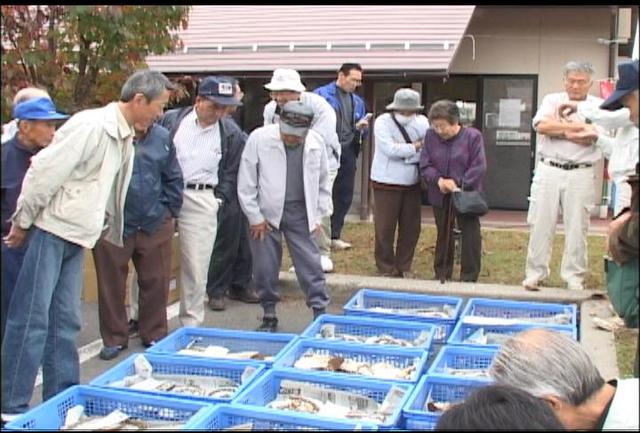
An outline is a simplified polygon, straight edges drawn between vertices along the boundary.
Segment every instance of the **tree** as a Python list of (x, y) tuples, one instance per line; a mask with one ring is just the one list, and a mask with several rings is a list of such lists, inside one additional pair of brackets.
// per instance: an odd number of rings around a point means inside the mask
[(150, 54), (157, 55), (173, 51), (182, 47), (182, 43), (176, 33), (179, 28), (186, 29), (189, 6), (133, 6), (129, 5), (69, 6), (51, 5), (47, 6), (3, 5), (1, 9), (2, 39), (2, 113), (3, 123), (10, 115), (11, 101), (17, 90), (26, 86), (38, 86), (46, 88), (61, 110), (72, 113), (82, 109), (101, 105), (118, 98), (121, 86), (126, 79), (135, 69), (148, 67), (144, 60)]

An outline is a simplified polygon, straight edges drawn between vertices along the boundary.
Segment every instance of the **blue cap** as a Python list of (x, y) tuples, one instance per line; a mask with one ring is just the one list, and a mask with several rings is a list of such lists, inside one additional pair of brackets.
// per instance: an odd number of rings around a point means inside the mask
[(58, 113), (54, 104), (49, 98), (42, 97), (28, 100), (17, 104), (14, 108), (13, 113), (13, 117), (18, 120), (60, 120), (69, 118), (70, 116), (62, 113)]
[(637, 59), (630, 62), (620, 63), (618, 66), (618, 72), (619, 78), (616, 84), (615, 91), (604, 101), (600, 107), (601, 109), (610, 110), (614, 110), (622, 108), (621, 100), (626, 95), (634, 91), (639, 89), (639, 60)]
[(243, 104), (234, 96), (234, 88), (235, 84), (230, 77), (218, 76), (210, 76), (203, 79), (200, 83), (198, 89), (198, 96), (204, 97), (218, 104), (226, 106), (239, 106)]

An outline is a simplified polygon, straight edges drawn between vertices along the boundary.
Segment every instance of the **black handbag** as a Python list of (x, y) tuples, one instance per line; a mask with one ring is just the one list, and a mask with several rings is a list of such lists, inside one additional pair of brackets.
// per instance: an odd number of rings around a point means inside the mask
[(482, 193), (477, 191), (471, 191), (457, 190), (452, 193), (453, 204), (457, 212), (464, 215), (481, 216), (485, 215), (488, 211), (488, 206)]

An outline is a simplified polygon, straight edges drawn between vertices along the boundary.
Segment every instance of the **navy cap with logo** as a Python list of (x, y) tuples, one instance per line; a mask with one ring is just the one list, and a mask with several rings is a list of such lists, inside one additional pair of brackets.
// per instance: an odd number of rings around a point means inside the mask
[(290, 101), (283, 106), (279, 115), (280, 117), (280, 129), (283, 134), (294, 135), (301, 137), (305, 137), (307, 132), (310, 127), (313, 120), (314, 114), (313, 110), (310, 107), (299, 101)]
[(243, 104), (234, 96), (234, 87), (235, 83), (229, 77), (217, 76), (210, 76), (205, 78), (200, 82), (198, 90), (198, 96), (204, 97), (220, 105), (227, 106), (239, 106)]
[(615, 90), (603, 103), (600, 107), (601, 109), (612, 110), (616, 110), (622, 107), (621, 101), (623, 97), (630, 93), (639, 89), (639, 60), (637, 59), (633, 61), (621, 63), (618, 66), (618, 72), (619, 78), (616, 84)]
[(13, 113), (13, 117), (18, 120), (61, 120), (69, 118), (71, 116), (58, 112), (53, 102), (48, 98), (42, 97), (27, 100), (19, 103), (14, 107)]

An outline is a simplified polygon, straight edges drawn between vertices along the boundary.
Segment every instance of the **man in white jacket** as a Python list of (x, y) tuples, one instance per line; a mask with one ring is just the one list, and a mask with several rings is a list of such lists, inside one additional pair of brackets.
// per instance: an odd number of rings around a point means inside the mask
[[(323, 97), (312, 92), (307, 92), (297, 71), (290, 69), (275, 69), (271, 81), (264, 86), (270, 93), (272, 100), (265, 107), (263, 113), (264, 125), (273, 124), (278, 122), (280, 110), (289, 101), (301, 101), (312, 109), (314, 115), (311, 125), (311, 129), (319, 134), (323, 139), (328, 159), (329, 181), (329, 188), (332, 192), (334, 182), (336, 178), (340, 164), (341, 147), (336, 130), (336, 115), (334, 110), (331, 106)], [(324, 272), (333, 272), (333, 264), (330, 257), (331, 245), (331, 221), (330, 217), (333, 211), (333, 204), (331, 200), (329, 214), (322, 221), (322, 229), (317, 232), (315, 237), (321, 253), (321, 264)]]
[(161, 114), (169, 98), (169, 89), (174, 88), (165, 76), (157, 71), (143, 70), (133, 74), (122, 87), (120, 100), (100, 108), (85, 110), (74, 115), (57, 131), (51, 144), (32, 158), (30, 167), (26, 173), (9, 234), (2, 240), (10, 247), (22, 245), (28, 233), (29, 242), (13, 295), (2, 345), (2, 415), (27, 412), (32, 395), (38, 368), (43, 367), (43, 401), (70, 387), (79, 383), (79, 359), (75, 342), (81, 327), (81, 297), (84, 260), (84, 248), (92, 248), (103, 232), (104, 239), (119, 246), (123, 245), (123, 210), (133, 165), (133, 124), (149, 127)]
[(301, 102), (292, 100), (283, 106), (278, 124), (264, 126), (256, 129), (250, 134), (243, 152), (238, 175), (238, 196), (240, 204), (250, 223), (250, 243), (253, 259), (253, 277), (264, 312), (263, 322), (258, 331), (273, 332), (277, 330), (276, 304), (280, 301), (277, 285), (282, 256), (282, 235), (286, 238), (299, 283), (306, 296), (307, 306), (313, 308), (314, 318), (323, 313), (330, 300), (320, 262), (320, 252), (311, 234), (320, 229), (322, 218), (328, 214), (331, 197), (328, 180), (327, 157), (322, 137), (310, 128), (313, 117), (313, 110)]

